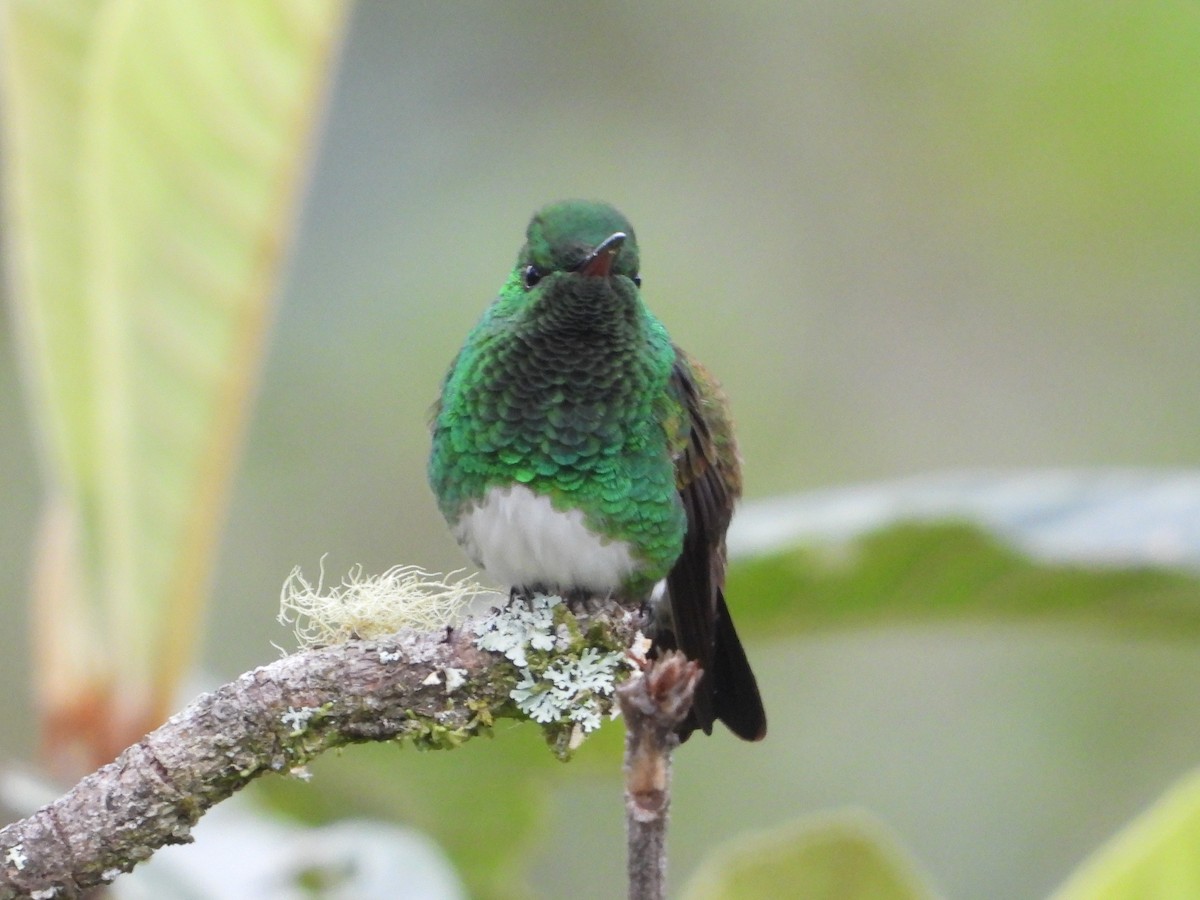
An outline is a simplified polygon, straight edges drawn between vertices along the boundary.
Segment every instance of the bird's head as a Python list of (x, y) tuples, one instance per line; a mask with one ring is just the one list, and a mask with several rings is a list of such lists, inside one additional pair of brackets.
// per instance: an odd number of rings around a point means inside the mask
[(547, 278), (625, 277), (637, 284), (639, 262), (636, 236), (628, 220), (609, 204), (593, 201), (569, 200), (548, 205), (534, 215), (527, 229), (527, 240), (520, 253), (517, 264), (526, 287), (531, 289)]

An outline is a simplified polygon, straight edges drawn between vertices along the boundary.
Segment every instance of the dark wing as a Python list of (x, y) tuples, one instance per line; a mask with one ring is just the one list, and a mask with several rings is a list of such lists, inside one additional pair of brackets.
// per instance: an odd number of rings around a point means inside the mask
[(667, 596), (673, 620), (673, 636), (655, 637), (661, 647), (677, 646), (686, 656), (699, 662), (705, 673), (697, 689), (691, 714), (679, 730), (684, 740), (697, 727), (710, 734), (714, 720), (722, 720), (737, 736), (753, 741), (764, 737), (767, 723), (756, 683), (723, 598), (726, 562), (725, 537), (741, 487), (740, 463), (726, 402), (715, 379), (677, 347), (676, 360), (669, 388), (684, 412), (683, 441), (675, 456), (676, 484), (686, 513), (687, 527), (683, 550), (667, 578)]

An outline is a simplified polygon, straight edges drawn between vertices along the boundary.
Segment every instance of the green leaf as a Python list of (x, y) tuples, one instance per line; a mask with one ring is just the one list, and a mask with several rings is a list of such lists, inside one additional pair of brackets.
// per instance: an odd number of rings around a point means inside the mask
[(343, 4), (332, 0), (225, 0), (178, 4), (128, 0), (82, 3), (56, 1), (7, 3), (0, 14), (4, 40), (9, 240), (20, 339), (48, 485), (48, 509), (41, 551), (38, 606), (41, 691), (55, 731), (77, 732), (89, 723), (109, 732), (91, 737), (94, 755), (107, 756), (163, 715), (196, 644), (212, 557), (251, 390), (260, 366), (268, 309), (343, 15)]
[(86, 320), (80, 199), (77, 182), (89, 39), (101, 6), (98, 0), (15, 1), (0, 7), (0, 30), (2, 71), (6, 218), (5, 237), (17, 338), (40, 442), (42, 467), (50, 482), (36, 581), (37, 677), (41, 706), (54, 716), (69, 706), (84, 707), (104, 668), (99, 609), (83, 597), (76, 523), (83, 513), (84, 484), (96, 481), (91, 410), (95, 403)]
[(1097, 852), (1053, 895), (1052, 900), (1166, 900), (1200, 896), (1200, 770), (1196, 770), (1174, 786), (1152, 807), (1134, 820)]
[(964, 523), (924, 524), (899, 524), (837, 546), (803, 546), (739, 562), (731, 567), (727, 592), (740, 630), (774, 635), (888, 622), (956, 620), (1084, 622), (1129, 634), (1200, 635), (1200, 578), (1185, 572), (1148, 568), (1104, 568), (1034, 561), (978, 527)]
[(802, 897), (811, 900), (910, 900), (935, 896), (923, 883), (913, 866), (897, 848), (895, 840), (883, 826), (862, 814), (845, 814), (804, 820), (745, 836), (722, 847), (697, 870), (681, 895), (685, 900), (753, 900), (757, 898)]

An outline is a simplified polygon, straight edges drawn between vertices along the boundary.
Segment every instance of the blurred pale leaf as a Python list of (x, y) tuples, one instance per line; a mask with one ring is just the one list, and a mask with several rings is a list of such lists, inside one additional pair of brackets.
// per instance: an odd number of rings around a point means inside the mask
[(826, 545), (861, 536), (898, 522), (935, 522), (958, 521), (975, 523), (1034, 558), (1057, 564), (1074, 562), (1107, 568), (1149, 566), (1200, 569), (1200, 469), (1098, 467), (1094, 468), (944, 471), (888, 481), (832, 488), (746, 503), (735, 518), (729, 537), (734, 556), (757, 556), (803, 544)]
[(89, 37), (102, 6), (99, 1), (48, 0), (44, 3), (12, 2), (0, 7), (0, 33), (5, 139), (6, 251), (10, 266), (16, 333), (39, 435), (43, 470), (50, 484), (38, 576), (35, 616), (41, 699), (51, 710), (79, 703), (90, 688), (105, 680), (105, 652), (99, 640), (101, 611), (82, 597), (77, 544), (62, 532), (79, 527), (85, 485), (95, 481), (95, 433), (90, 412), (95, 400), (83, 263), (81, 198), (78, 184)]
[(1200, 474), (1179, 472), (1121, 470), (996, 473), (953, 473), (822, 492), (752, 504), (736, 522), (731, 544), (737, 556), (727, 592), (738, 623), (745, 631), (795, 632), (884, 621), (942, 620), (969, 617), (977, 620), (1079, 622), (1133, 632), (1173, 635), (1200, 632), (1200, 577), (1193, 571), (1200, 561)]
[(1135, 819), (1098, 851), (1053, 895), (1052, 900), (1175, 900), (1200, 896), (1200, 770), (1196, 770), (1174, 786), (1153, 806)]
[(783, 897), (801, 897), (816, 900), (915, 900), (934, 896), (896, 846), (896, 842), (887, 830), (864, 815), (842, 815), (798, 822), (744, 836), (723, 847), (698, 868), (681, 895), (685, 900), (752, 900)]
[[(311, 824), (333, 820), (352, 814), (403, 822), (432, 836), (450, 857), (473, 897), (515, 900), (530, 894), (523, 875), (525, 858), (532, 849), (546, 809), (548, 789), (558, 777), (579, 777), (580, 771), (553, 758), (536, 726), (505, 724), (493, 740), (478, 739), (449, 752), (421, 752), (384, 745), (353, 746), (338, 754), (317, 759), (310, 767), (315, 776), (310, 783), (271, 776), (255, 786), (272, 806)], [(618, 771), (620, 755), (608, 754), (609, 772)], [(611, 729), (619, 737), (619, 725)]]
[(833, 627), (852, 627), (882, 622), (941, 621), (969, 618), (979, 621), (1085, 623), (1100, 628), (1118, 628), (1129, 634), (1200, 635), (1200, 579), (1189, 573), (1146, 568), (1110, 570), (1033, 562), (973, 524), (911, 524), (893, 526), (836, 549), (804, 547), (742, 562), (731, 569), (728, 595), (734, 599), (737, 622), (748, 633), (795, 633)]
[(105, 757), (162, 717), (196, 643), (215, 541), (250, 392), (257, 374), (270, 299), (343, 15), (340, 1), (168, 3), (110, 0), (101, 3), (15, 2), (3, 6), (9, 239), (18, 327), (49, 491), (38, 576), (39, 679), (51, 737), (86, 738), (91, 755)]
[(117, 900), (158, 900), (165, 897), (205, 897), (223, 900), (252, 900), (317, 897), (333, 900), (340, 898), (390, 898), (394, 900), (460, 900), (467, 895), (441, 849), (427, 836), (411, 828), (362, 819), (343, 819), (318, 828), (310, 828), (269, 815), (245, 796), (235, 796), (209, 811), (193, 831), (194, 843), (163, 848), (129, 874), (121, 877), (107, 890)]

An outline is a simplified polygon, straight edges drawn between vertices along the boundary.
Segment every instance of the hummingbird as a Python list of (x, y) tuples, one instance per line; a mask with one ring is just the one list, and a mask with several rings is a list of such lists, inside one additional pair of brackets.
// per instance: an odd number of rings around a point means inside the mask
[(450, 366), (433, 409), (429, 480), (441, 511), (466, 554), (490, 576), (520, 594), (540, 592), (571, 598), (611, 597), (647, 608), (654, 653), (677, 648), (703, 670), (689, 715), (677, 730), (682, 740), (720, 720), (739, 738), (757, 741), (766, 735), (766, 719), (758, 688), (725, 602), (726, 534), (741, 487), (740, 461), (726, 400), (715, 378), (673, 342), (642, 298), (638, 244), (631, 224), (616, 208), (601, 202), (570, 200), (547, 205), (531, 218), (515, 266)]

